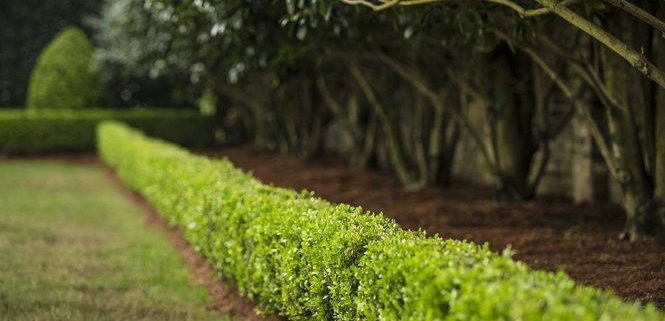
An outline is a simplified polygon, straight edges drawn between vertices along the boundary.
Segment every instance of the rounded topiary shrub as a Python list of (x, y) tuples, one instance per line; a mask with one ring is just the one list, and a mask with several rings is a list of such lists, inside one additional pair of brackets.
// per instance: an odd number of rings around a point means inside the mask
[(101, 94), (102, 85), (97, 74), (93, 69), (94, 48), (83, 31), (73, 26), (60, 32), (55, 38), (42, 52), (32, 73), (28, 91), (27, 104), (28, 108), (83, 108), (96, 103)]

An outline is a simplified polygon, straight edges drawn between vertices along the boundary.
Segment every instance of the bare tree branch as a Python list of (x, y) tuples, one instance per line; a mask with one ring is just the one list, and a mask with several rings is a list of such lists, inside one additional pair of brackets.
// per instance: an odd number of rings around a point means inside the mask
[(638, 19), (648, 24), (657, 30), (665, 37), (665, 23), (649, 13), (634, 5), (628, 1), (624, 0), (603, 0), (632, 15)]
[[(627, 61), (636, 69), (661, 87), (665, 89), (665, 73), (651, 62), (643, 55), (631, 48), (627, 44), (587, 19), (581, 16), (567, 6), (575, 2), (573, 1), (543, 0), (531, 0), (543, 7), (539, 9), (535, 9), (538, 14), (550, 12), (557, 15), (598, 41)], [(395, 6), (404, 6), (456, 1), (454, 0), (339, 0), (345, 3), (365, 5), (375, 10), (383, 10)], [(618, 3), (619, 7), (643, 21), (659, 29), (663, 26), (663, 22), (640, 9), (621, 0), (606, 0)], [(534, 10), (527, 10), (519, 4), (509, 0), (479, 0), (477, 1), (499, 4), (510, 8), (521, 16), (526, 17), (534, 14)]]

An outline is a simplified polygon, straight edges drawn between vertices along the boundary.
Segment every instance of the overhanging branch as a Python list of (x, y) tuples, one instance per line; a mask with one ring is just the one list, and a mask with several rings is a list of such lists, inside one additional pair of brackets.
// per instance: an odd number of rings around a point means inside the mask
[[(510, 0), (478, 0), (476, 1), (498, 4), (510, 8), (521, 16), (526, 17), (548, 13), (556, 14), (591, 37), (598, 41), (628, 62), (636, 69), (661, 87), (665, 89), (665, 73), (657, 67), (644, 56), (608, 32), (569, 8), (568, 5), (578, 2), (573, 0), (531, 0), (543, 7), (529, 10)], [(367, 6), (374, 10), (384, 10), (396, 6), (404, 6), (428, 4), (435, 3), (454, 2), (459, 0), (339, 0), (348, 4)], [(638, 18), (662, 32), (665, 28), (665, 23), (630, 3), (624, 0), (605, 0)]]

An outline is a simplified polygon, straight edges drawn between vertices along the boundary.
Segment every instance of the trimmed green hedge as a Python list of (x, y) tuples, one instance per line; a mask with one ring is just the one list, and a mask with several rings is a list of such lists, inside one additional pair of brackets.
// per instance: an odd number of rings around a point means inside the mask
[(192, 154), (168, 143), (148, 138), (139, 132), (119, 123), (105, 123), (99, 127), (99, 153), (130, 187), (144, 195), (152, 205), (173, 224), (181, 228), (187, 240), (213, 264), (222, 277), (232, 280), (244, 294), (255, 300), (264, 312), (275, 312), (294, 320), (563, 320), (581, 321), (602, 320), (663, 320), (663, 315), (653, 306), (627, 303), (610, 293), (577, 285), (564, 274), (534, 271), (504, 255), (493, 254), (487, 247), (465, 242), (425, 236), (421, 233), (401, 230), (392, 220), (366, 212), (360, 208), (329, 203), (308, 193), (267, 186), (236, 168), (226, 160), (214, 160)]
[(138, 128), (152, 135), (186, 146), (204, 147), (212, 144), (214, 140), (214, 120), (209, 117), (205, 117), (194, 111), (158, 109), (105, 110), (103, 109), (88, 109), (84, 110), (8, 110), (0, 111), (0, 153), (9, 154), (84, 151), (94, 151), (96, 140), (96, 128), (99, 123), (108, 120), (120, 120)]
[(31, 76), (27, 97), (27, 108), (49, 109), (54, 108), (80, 109), (95, 104), (101, 95), (104, 87), (97, 72), (93, 70), (94, 48), (84, 32), (76, 27), (69, 27), (60, 32), (54, 39), (43, 51), (38, 59)]

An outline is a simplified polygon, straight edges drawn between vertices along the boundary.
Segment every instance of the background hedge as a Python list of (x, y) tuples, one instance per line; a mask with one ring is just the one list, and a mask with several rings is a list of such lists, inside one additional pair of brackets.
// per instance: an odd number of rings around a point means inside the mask
[(95, 151), (95, 145), (96, 127), (100, 122), (113, 119), (125, 122), (155, 136), (183, 145), (197, 147), (203, 147), (211, 145), (214, 141), (214, 120), (209, 117), (202, 116), (197, 112), (191, 111), (160, 109), (141, 109), (119, 110), (88, 109), (84, 110), (10, 110), (0, 111), (0, 154), (84, 151)]
[(237, 169), (227, 160), (218, 161), (195, 155), (165, 142), (147, 138), (137, 131), (117, 123), (105, 123), (99, 127), (99, 153), (129, 186), (144, 195), (171, 223), (180, 227), (189, 241), (213, 263), (220, 275), (234, 281), (242, 292), (255, 300), (264, 312), (276, 312), (292, 320), (571, 320), (579, 321), (602, 320), (663, 320), (663, 316), (654, 306), (625, 303), (611, 293), (577, 285), (564, 274), (534, 271), (504, 255), (493, 254), (487, 247), (467, 242), (441, 239), (399, 229), (392, 220), (366, 212), (362, 208), (329, 203), (308, 193), (267, 186)]

